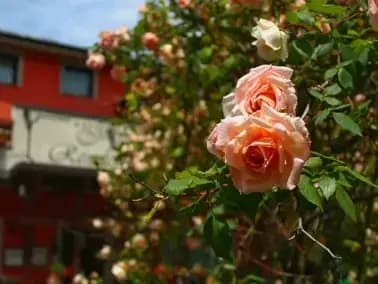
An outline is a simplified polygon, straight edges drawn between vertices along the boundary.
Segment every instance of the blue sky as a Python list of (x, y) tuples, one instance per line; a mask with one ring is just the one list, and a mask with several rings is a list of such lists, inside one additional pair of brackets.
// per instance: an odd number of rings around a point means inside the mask
[(84, 47), (92, 45), (97, 39), (98, 34), (101, 30), (110, 29), (114, 29), (122, 25), (132, 27), (136, 22), (138, 15), (138, 7), (145, 1), (141, 0), (0, 0), (0, 29), (14, 32), (39, 38), (48, 38), (63, 43), (71, 44)]

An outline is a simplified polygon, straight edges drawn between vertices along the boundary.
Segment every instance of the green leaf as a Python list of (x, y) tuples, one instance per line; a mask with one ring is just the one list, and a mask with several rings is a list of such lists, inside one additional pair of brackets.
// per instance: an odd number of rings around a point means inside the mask
[(341, 6), (337, 5), (330, 4), (326, 4), (325, 1), (321, 0), (312, 0), (308, 5), (310, 9), (311, 10), (315, 12), (320, 13), (331, 15), (342, 15), (346, 13), (346, 7)]
[(214, 251), (217, 256), (227, 259), (231, 259), (233, 254), (233, 240), (231, 232), (226, 222), (223, 222), (214, 216), (212, 214), (207, 220), (204, 226), (204, 236), (206, 241), (210, 244)]
[(330, 109), (326, 109), (322, 111), (316, 115), (315, 119), (315, 123), (316, 125), (320, 123), (326, 119), (330, 114), (331, 113)]
[(332, 78), (338, 73), (338, 69), (336, 68), (331, 68), (327, 70), (326, 71), (324, 77), (325, 80), (328, 80)]
[(183, 193), (183, 192), (191, 187), (192, 180), (189, 178), (185, 179), (173, 179), (169, 180), (168, 184), (167, 184), (165, 189), (166, 189), (167, 194), (172, 195), (179, 195)]
[(297, 52), (299, 54), (305, 58), (309, 58), (311, 56), (312, 52), (312, 48), (309, 42), (305, 41), (307, 40), (299, 39), (301, 40), (294, 40), (293, 43), (293, 47)]
[(209, 179), (202, 178), (195, 176), (186, 176), (186, 177), (181, 173), (180, 172), (179, 178), (174, 179), (170, 179), (168, 183), (165, 188), (167, 194), (170, 195), (176, 196), (181, 194), (185, 192), (186, 190), (200, 186), (211, 184), (214, 182), (207, 180)]
[(354, 88), (354, 84), (352, 75), (344, 68), (340, 68), (338, 72), (338, 78), (339, 82), (344, 89), (352, 89)]
[(305, 167), (312, 169), (314, 169), (322, 167), (323, 163), (322, 159), (319, 157), (312, 157), (305, 163)]
[(252, 274), (248, 275), (247, 277), (240, 281), (240, 284), (253, 284), (262, 283), (266, 283), (266, 281), (262, 277)]
[(311, 203), (315, 205), (323, 210), (322, 200), (321, 196), (318, 191), (314, 186), (311, 180), (308, 176), (304, 175), (301, 175), (299, 185), (300, 192), (305, 198), (307, 200)]
[(330, 177), (326, 176), (322, 176), (319, 181), (319, 186), (324, 196), (327, 200), (335, 193), (336, 187), (336, 182), (335, 178)]
[(355, 178), (360, 181), (376, 189), (378, 189), (378, 185), (376, 184), (375, 184), (366, 177), (358, 172), (346, 166), (340, 166), (336, 168), (347, 173), (348, 173)]
[(334, 84), (333, 84), (329, 86), (325, 89), (325, 93), (329, 95), (336, 95), (342, 92), (342, 90), (338, 84), (336, 83)]
[(356, 210), (356, 209), (352, 200), (349, 195), (345, 190), (341, 188), (337, 188), (336, 195), (336, 199), (338, 203), (346, 215), (350, 218), (355, 222), (357, 221)]
[(185, 151), (183, 147), (179, 147), (175, 148), (172, 152), (172, 157), (177, 158), (182, 157), (185, 153)]
[(298, 10), (297, 15), (298, 19), (303, 23), (309, 25), (313, 25), (315, 23), (315, 19), (311, 13), (308, 9), (304, 9), (299, 11)]
[(262, 193), (253, 193), (246, 195), (240, 194), (233, 186), (231, 187), (223, 188), (219, 193), (218, 200), (220, 204), (224, 205), (229, 212), (234, 212), (239, 214), (242, 213), (249, 216), (254, 217), (256, 214), (259, 205), (262, 199)]
[(287, 14), (287, 21), (291, 24), (297, 24), (299, 23), (299, 19), (298, 14), (296, 11), (289, 11)]
[(331, 97), (325, 97), (324, 100), (326, 103), (332, 106), (336, 106), (341, 104), (342, 102), (339, 100), (335, 98)]
[(311, 57), (311, 59), (315, 59), (314, 60), (327, 54), (330, 53), (333, 48), (334, 43), (333, 42), (329, 42), (327, 43), (318, 45), (315, 49)]
[(351, 119), (348, 115), (341, 113), (337, 112), (333, 112), (333, 117), (335, 121), (338, 125), (344, 129), (349, 131), (355, 135), (363, 136), (362, 135), (361, 130), (358, 124)]
[(309, 89), (308, 91), (310, 95), (316, 98), (321, 101), (323, 100), (323, 94), (322, 94), (318, 91), (314, 89)]

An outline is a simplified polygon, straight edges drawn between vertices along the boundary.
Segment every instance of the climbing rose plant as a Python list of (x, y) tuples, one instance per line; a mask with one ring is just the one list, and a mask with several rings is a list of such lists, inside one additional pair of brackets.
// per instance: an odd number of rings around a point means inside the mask
[(368, 0), (250, 1), (215, 0), (157, 1), (147, 1), (140, 9), (140, 19), (134, 28), (101, 32), (98, 43), (89, 51), (87, 66), (95, 70), (109, 67), (112, 78), (125, 83), (125, 94), (115, 107), (117, 114), (114, 123), (121, 134), (121, 142), (116, 146), (117, 156), (111, 167), (98, 161), (100, 193), (114, 206), (109, 216), (92, 220), (95, 228), (108, 232), (110, 241), (98, 254), (112, 264), (111, 273), (119, 282), (134, 283), (260, 283), (355, 283), (374, 283), (378, 282), (377, 257), (378, 238), (377, 172), (377, 91), (378, 85), (377, 2)]

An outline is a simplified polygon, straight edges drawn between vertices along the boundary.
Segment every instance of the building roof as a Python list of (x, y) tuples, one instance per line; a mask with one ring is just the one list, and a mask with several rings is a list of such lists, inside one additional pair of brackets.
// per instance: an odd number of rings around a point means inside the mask
[(42, 49), (46, 50), (46, 48), (53, 53), (59, 53), (63, 52), (66, 53), (81, 54), (86, 55), (88, 48), (86, 47), (81, 47), (63, 43), (58, 42), (50, 39), (46, 39), (38, 38), (13, 32), (11, 32), (0, 29), (0, 43), (4, 42), (13, 44), (17, 44), (28, 47), (34, 49)]

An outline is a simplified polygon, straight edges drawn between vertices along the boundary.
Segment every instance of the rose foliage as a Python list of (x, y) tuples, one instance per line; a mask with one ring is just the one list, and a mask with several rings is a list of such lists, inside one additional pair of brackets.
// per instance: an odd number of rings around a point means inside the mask
[(95, 227), (109, 232), (109, 243), (98, 255), (112, 262), (112, 275), (120, 282), (141, 283), (274, 283), (348, 283), (378, 283), (378, 253), (377, 151), (377, 118), (376, 114), (378, 83), (377, 1), (338, 0), (278, 1), (195, 0), (177, 1), (150, 0), (141, 8), (139, 21), (134, 28), (102, 32), (98, 43), (91, 50), (86, 64), (96, 70), (110, 64), (112, 78), (126, 83), (124, 98), (116, 105), (117, 115), (114, 121), (124, 137), (116, 148), (118, 155), (111, 168), (99, 163), (100, 172), (98, 178), (102, 193), (114, 207), (111, 216), (94, 220)]

